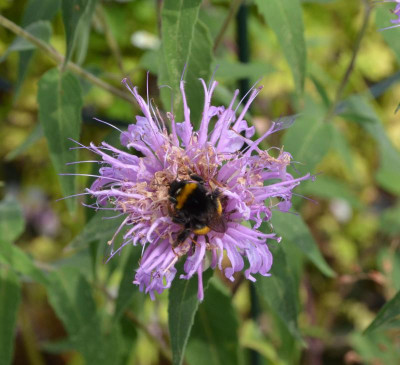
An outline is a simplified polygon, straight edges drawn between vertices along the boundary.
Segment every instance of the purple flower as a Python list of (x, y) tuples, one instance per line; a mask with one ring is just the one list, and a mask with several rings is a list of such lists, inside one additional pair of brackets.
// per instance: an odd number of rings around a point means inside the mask
[[(120, 150), (104, 142), (98, 147), (91, 143), (89, 149), (102, 157), (100, 176), (86, 192), (96, 197), (96, 209), (107, 205), (126, 216), (117, 233), (124, 230), (123, 243), (111, 253), (110, 258), (119, 253), (122, 248), (129, 244), (142, 246), (142, 257), (133, 282), (154, 299), (155, 292), (160, 293), (169, 288), (176, 274), (175, 265), (179, 258), (185, 259), (183, 279), (190, 279), (194, 274), (198, 275), (198, 299), (203, 300), (202, 273), (210, 266), (221, 270), (228, 279), (234, 282), (234, 273), (244, 270), (245, 278), (255, 282), (254, 274), (268, 276), (273, 260), (267, 244), (268, 240), (281, 240), (273, 233), (264, 233), (259, 230), (262, 222), (269, 221), (273, 210), (288, 211), (291, 206), (292, 189), (303, 180), (310, 178), (309, 174), (295, 179), (286, 171), (291, 162), (291, 155), (281, 149), (276, 149), (277, 158), (271, 155), (272, 148), (263, 151), (259, 147), (260, 143), (269, 135), (285, 127), (283, 122), (273, 123), (266, 133), (254, 141), (250, 139), (255, 133), (254, 126), (249, 126), (244, 117), (250, 105), (262, 88), (253, 89), (242, 111), (237, 117), (233, 106), (240, 91), (236, 90), (228, 108), (212, 106), (211, 97), (218, 82), (213, 81), (209, 89), (201, 79), (205, 95), (204, 107), (199, 129), (194, 132), (184, 90), (184, 81), (180, 83), (184, 112), (184, 121), (177, 124), (172, 113), (167, 113), (164, 120), (152, 105), (144, 100), (125, 78), (123, 82), (133, 95), (144, 116), (136, 116), (136, 124), (131, 124), (126, 132), (121, 132), (120, 142), (129, 150), (141, 152), (142, 157)], [(204, 187), (210, 192), (218, 189), (226, 228), (224, 234), (212, 230), (205, 235), (199, 235), (194, 243), (194, 233), (175, 248), (178, 233), (182, 232), (183, 226), (173, 222), (173, 205), (169, 199), (169, 187), (172, 181), (191, 180), (192, 173), (204, 179)], [(230, 262), (230, 267), (223, 267), (222, 263), (225, 253)], [(108, 243), (113, 246), (114, 238)]]

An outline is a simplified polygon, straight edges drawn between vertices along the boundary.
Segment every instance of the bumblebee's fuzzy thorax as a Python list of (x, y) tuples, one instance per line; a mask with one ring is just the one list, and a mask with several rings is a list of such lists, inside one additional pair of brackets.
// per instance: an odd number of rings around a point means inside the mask
[(221, 233), (225, 233), (226, 229), (226, 224), (223, 215), (223, 210), (220, 198), (221, 193), (218, 189), (212, 190), (206, 187), (203, 179), (199, 176), (193, 174), (190, 176), (192, 180), (175, 180), (171, 182), (169, 189), (169, 199), (172, 204), (172, 208), (170, 212), (173, 222), (182, 226), (182, 229), (173, 245), (175, 247), (183, 243), (192, 233), (195, 235), (205, 235), (212, 231)]

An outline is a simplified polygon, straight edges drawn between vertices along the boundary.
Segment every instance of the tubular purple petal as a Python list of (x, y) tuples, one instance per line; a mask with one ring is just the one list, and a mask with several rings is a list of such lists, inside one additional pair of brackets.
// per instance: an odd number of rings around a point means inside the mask
[[(78, 143), (79, 148), (86, 148), (101, 157), (99, 176), (86, 191), (94, 197), (95, 201), (91, 207), (98, 210), (108, 204), (108, 208), (126, 217), (110, 242), (112, 247), (118, 232), (124, 231), (122, 244), (110, 254), (110, 258), (119, 253), (127, 245), (141, 245), (142, 257), (133, 282), (153, 299), (171, 286), (172, 280), (188, 280), (197, 273), (198, 279), (198, 300), (204, 298), (203, 273), (207, 266), (207, 250), (211, 253), (211, 269), (220, 269), (229, 280), (235, 281), (235, 273), (244, 271), (245, 278), (256, 281), (255, 273), (268, 277), (273, 259), (268, 247), (270, 240), (281, 241), (274, 233), (264, 233), (259, 230), (262, 223), (270, 220), (274, 209), (286, 212), (291, 208), (292, 190), (302, 181), (310, 178), (310, 174), (294, 178), (286, 169), (292, 162), (292, 155), (280, 149), (278, 157), (272, 157), (268, 151), (260, 150), (259, 143), (269, 135), (286, 126), (282, 123), (273, 123), (266, 133), (255, 141), (251, 140), (255, 132), (254, 127), (248, 125), (244, 117), (261, 88), (252, 88), (250, 95), (239, 116), (235, 116), (234, 104), (240, 91), (236, 90), (228, 107), (212, 105), (212, 96), (218, 82), (213, 81), (209, 87), (201, 80), (204, 91), (204, 107), (199, 130), (194, 132), (184, 88), (184, 81), (180, 82), (184, 120), (176, 122), (173, 113), (166, 113), (167, 121), (163, 120), (156, 108), (138, 94), (137, 90), (125, 78), (123, 82), (134, 97), (144, 114), (135, 118), (136, 122), (128, 127), (127, 131), (121, 132), (120, 142), (128, 151), (123, 151), (106, 143), (98, 147), (91, 143), (89, 148)], [(214, 231), (211, 220), (207, 222), (205, 233), (196, 235), (191, 228), (174, 222), (177, 208), (169, 198), (169, 186), (175, 179), (197, 184), (192, 174), (200, 176), (207, 194), (217, 193), (219, 205), (218, 215), (224, 226)], [(178, 260), (185, 260), (182, 273), (177, 279), (175, 266)], [(183, 242), (178, 242), (178, 236), (185, 228), (189, 235)], [(214, 128), (210, 131), (212, 118), (216, 119)], [(144, 155), (140, 157), (133, 154), (133, 149)], [(224, 256), (231, 263), (226, 266)], [(170, 124), (169, 133), (166, 121)]]

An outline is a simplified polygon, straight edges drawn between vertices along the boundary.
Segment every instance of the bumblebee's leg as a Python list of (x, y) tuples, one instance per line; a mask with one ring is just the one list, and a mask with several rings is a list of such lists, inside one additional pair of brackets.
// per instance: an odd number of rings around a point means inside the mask
[(199, 236), (195, 234), (193, 238), (191, 238), (192, 244), (199, 245), (197, 241), (198, 237)]
[(211, 247), (211, 245), (209, 241), (208, 235), (205, 235), (205, 237), (206, 245), (207, 249)]
[(182, 225), (186, 223), (187, 219), (181, 216), (177, 215), (176, 215), (172, 217), (172, 221), (175, 223), (179, 224), (183, 224)]
[(191, 232), (191, 230), (186, 228), (187, 229), (182, 230), (178, 235), (176, 242), (175, 241), (172, 245), (172, 249), (175, 255), (178, 256), (178, 255), (175, 250), (175, 248), (176, 248), (180, 245), (190, 236)]
[(198, 235), (194, 235), (193, 239), (191, 236), (190, 240), (191, 239), (190, 255), (189, 253), (188, 256), (192, 256), (194, 254), (195, 250), (195, 246), (198, 245), (199, 245), (197, 241), (198, 237)]

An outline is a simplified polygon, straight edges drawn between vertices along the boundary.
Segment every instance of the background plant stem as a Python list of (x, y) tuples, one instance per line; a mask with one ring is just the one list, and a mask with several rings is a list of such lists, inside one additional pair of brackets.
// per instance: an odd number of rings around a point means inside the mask
[[(64, 64), (64, 57), (51, 46), (27, 32), (16, 24), (8, 19), (1, 15), (0, 16), (0, 25), (6, 28), (18, 36), (25, 38), (27, 40), (43, 51), (47, 55), (60, 66)], [(68, 62), (66, 68), (81, 77), (87, 80), (93, 84), (128, 102), (132, 103), (132, 98), (129, 94), (122, 91), (116, 88), (93, 75), (74, 63)]]
[(352, 54), (351, 59), (342, 79), (336, 92), (335, 97), (328, 111), (326, 116), (325, 121), (328, 122), (332, 119), (335, 114), (337, 107), (341, 101), (346, 87), (350, 79), (351, 74), (354, 68), (355, 63), (359, 52), (362, 40), (366, 32), (368, 25), (371, 13), (372, 7), (370, 3), (366, 0), (362, 0), (365, 8), (364, 13), (363, 22), (354, 45)]

